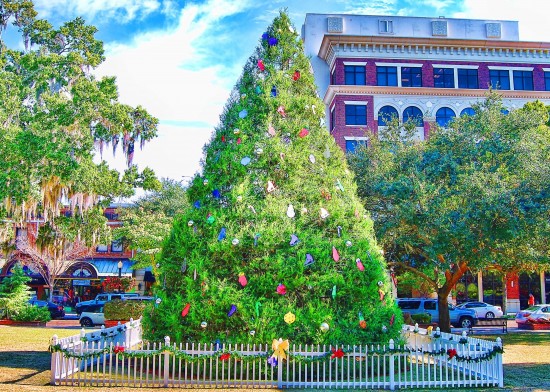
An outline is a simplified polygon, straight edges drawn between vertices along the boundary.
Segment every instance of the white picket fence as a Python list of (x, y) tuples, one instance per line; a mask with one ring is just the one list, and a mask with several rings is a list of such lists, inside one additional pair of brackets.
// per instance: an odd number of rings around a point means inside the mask
[(436, 339), (423, 329), (411, 330), (406, 326), (402, 332), (408, 343), (404, 346), (395, 345), (392, 340), (388, 345), (338, 346), (334, 347), (305, 345), (291, 345), (286, 353), (287, 359), (274, 364), (267, 360), (273, 352), (270, 345), (256, 345), (172, 344), (168, 336), (162, 343), (146, 343), (141, 340), (141, 324), (137, 321), (132, 325), (127, 324), (122, 336), (118, 340), (108, 339), (90, 340), (83, 342), (80, 336), (59, 340), (54, 337), (52, 341), (52, 354), (51, 383), (55, 385), (92, 386), (228, 388), (346, 388), (381, 389), (461, 387), (474, 387), (503, 386), (501, 341), (493, 342), (457, 335), (441, 333)]

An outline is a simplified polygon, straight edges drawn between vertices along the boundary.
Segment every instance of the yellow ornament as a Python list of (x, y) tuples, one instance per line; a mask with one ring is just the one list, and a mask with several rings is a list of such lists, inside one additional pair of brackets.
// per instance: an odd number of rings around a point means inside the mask
[(296, 317), (292, 312), (288, 312), (288, 313), (284, 315), (284, 320), (287, 324), (291, 324), (295, 322), (296, 318)]
[(272, 355), (272, 357), (276, 358), (279, 362), (286, 359), (286, 352), (284, 351), (288, 351), (289, 347), (289, 343), (288, 339), (282, 340), (280, 337), (277, 341), (277, 339), (273, 339), (272, 348), (274, 351)]

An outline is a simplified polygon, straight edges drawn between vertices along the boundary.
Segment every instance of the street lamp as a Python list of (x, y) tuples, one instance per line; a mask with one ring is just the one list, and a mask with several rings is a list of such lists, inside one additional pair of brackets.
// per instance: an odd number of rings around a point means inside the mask
[(121, 274), (123, 265), (123, 261), (122, 263), (121, 259), (118, 263), (118, 277), (121, 278)]

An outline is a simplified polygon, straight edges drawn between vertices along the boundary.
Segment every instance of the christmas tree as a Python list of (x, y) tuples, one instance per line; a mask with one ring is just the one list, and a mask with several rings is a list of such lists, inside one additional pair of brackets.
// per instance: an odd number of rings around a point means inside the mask
[(158, 340), (167, 335), (176, 341), (263, 343), (282, 337), (296, 343), (340, 343), (353, 344), (384, 341), (399, 334), (402, 318), (390, 295), (390, 286), (383, 259), (374, 239), (372, 223), (356, 194), (356, 186), (343, 154), (324, 126), (324, 104), (318, 97), (308, 58), (304, 55), (302, 44), (286, 13), (282, 11), (261, 38), (255, 53), (248, 61), (221, 116), (221, 122), (206, 148), (202, 174), (195, 177), (188, 191), (193, 208), (176, 219), (171, 234), (164, 244), (161, 262), (157, 266), (156, 302), (143, 319), (150, 338)]

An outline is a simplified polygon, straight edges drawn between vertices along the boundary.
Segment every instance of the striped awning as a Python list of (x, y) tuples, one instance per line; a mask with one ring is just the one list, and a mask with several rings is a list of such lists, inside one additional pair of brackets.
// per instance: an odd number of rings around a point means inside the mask
[(132, 277), (134, 261), (127, 259), (110, 259), (94, 258), (94, 259), (85, 260), (96, 268), (98, 277), (118, 276), (119, 272), (118, 266), (118, 262), (122, 261), (121, 275), (125, 277)]

